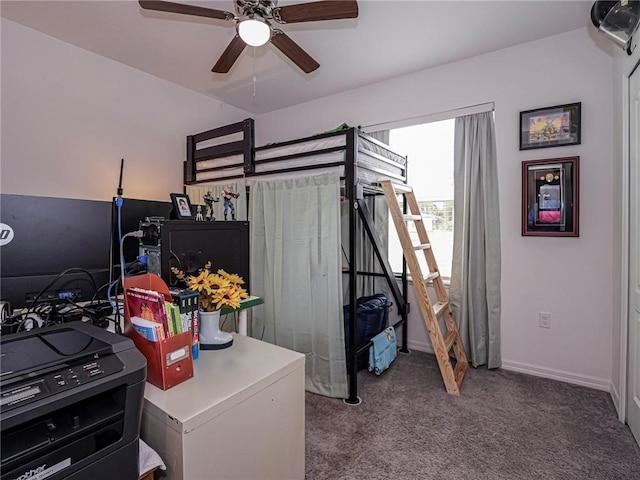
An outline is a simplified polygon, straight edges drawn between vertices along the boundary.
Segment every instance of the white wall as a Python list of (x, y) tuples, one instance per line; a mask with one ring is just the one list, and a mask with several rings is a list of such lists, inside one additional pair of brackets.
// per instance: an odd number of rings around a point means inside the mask
[[(612, 214), (616, 208), (612, 201), (613, 168), (612, 157), (613, 143), (611, 94), (612, 88), (612, 59), (595, 44), (587, 28), (386, 81), (261, 116), (256, 119), (257, 144), (291, 139), (329, 129), (343, 122), (365, 126), (441, 112), (491, 101), (495, 102), (495, 111), (500, 191), (502, 255), (502, 354), (504, 367), (609, 390), (612, 373), (612, 312), (619, 295), (612, 290), (614, 236)], [(520, 233), (521, 212), (521, 162), (525, 160), (580, 155), (580, 238), (522, 237)], [(524, 110), (582, 101), (582, 145), (520, 152), (518, 148), (519, 112)], [(425, 344), (424, 330), (412, 326), (409, 331), (414, 345)], [(538, 327), (539, 311), (552, 313), (552, 329)], [(416, 325), (422, 320), (411, 317)]]
[(123, 188), (125, 197), (169, 201), (169, 192), (182, 192), (183, 164), (186, 154), (186, 136), (247, 118), (250, 114), (220, 102), (50, 37), (2, 18), (1, 22), (1, 103), (1, 189), (2, 193), (101, 200), (110, 200), (116, 193), (121, 158), (125, 159)]

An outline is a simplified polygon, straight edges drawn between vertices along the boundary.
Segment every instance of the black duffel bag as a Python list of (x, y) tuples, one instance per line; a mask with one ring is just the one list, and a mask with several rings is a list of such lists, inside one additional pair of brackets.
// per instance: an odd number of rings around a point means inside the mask
[[(360, 297), (357, 301), (357, 316), (356, 341), (358, 350), (369, 342), (376, 335), (385, 329), (388, 325), (388, 315), (389, 309), (392, 305), (384, 294), (374, 294), (376, 295)], [(351, 331), (350, 326), (350, 305), (345, 305), (343, 308), (347, 369), (350, 364)], [(366, 369), (368, 365), (368, 350), (358, 355), (357, 366), (358, 370)]]

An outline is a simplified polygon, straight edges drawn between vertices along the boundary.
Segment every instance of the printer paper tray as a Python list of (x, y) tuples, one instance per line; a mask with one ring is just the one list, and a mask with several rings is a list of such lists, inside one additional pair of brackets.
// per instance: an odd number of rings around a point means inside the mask
[(124, 413), (123, 408), (117, 404), (113, 397), (106, 392), (99, 397), (92, 398), (6, 431), (2, 432), (2, 479), (12, 477), (4, 475), (16, 469), (23, 471), (27, 465), (34, 463), (39, 464), (47, 456), (70, 458), (71, 463), (75, 463), (117, 442), (122, 437)]

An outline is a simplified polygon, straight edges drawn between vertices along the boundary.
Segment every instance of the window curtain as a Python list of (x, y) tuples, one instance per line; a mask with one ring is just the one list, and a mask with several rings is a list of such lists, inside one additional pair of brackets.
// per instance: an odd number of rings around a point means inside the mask
[[(186, 192), (194, 208), (200, 206), (203, 217), (206, 219), (207, 213), (207, 205), (205, 201), (205, 195), (210, 194), (216, 201), (212, 202), (213, 210), (213, 215), (216, 220), (225, 220), (224, 212), (225, 208), (224, 200), (222, 197), (222, 190), (229, 188), (234, 193), (239, 193), (238, 198), (231, 199), (235, 213), (235, 219), (246, 221), (247, 217), (247, 197), (244, 179), (230, 181), (217, 183), (190, 185), (186, 187)], [(227, 220), (232, 220), (231, 207), (227, 204)]]
[(252, 336), (306, 354), (306, 390), (331, 397), (344, 398), (348, 395), (341, 294), (340, 195), (340, 179), (338, 171), (321, 175), (280, 180), (252, 181), (250, 198), (251, 250), (251, 276), (252, 294), (263, 297), (265, 304), (254, 308)]
[(497, 164), (493, 112), (485, 112), (456, 118), (454, 156), (454, 246), (452, 272), (449, 297), (458, 324), (465, 349), (473, 366), (485, 365), (489, 368), (501, 367), (500, 334), (501, 294), (500, 288), (501, 272), (500, 234)]

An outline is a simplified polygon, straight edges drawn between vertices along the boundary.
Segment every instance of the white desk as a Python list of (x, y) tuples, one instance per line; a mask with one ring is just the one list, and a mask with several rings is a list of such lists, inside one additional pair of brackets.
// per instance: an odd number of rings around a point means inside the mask
[(167, 467), (167, 480), (209, 480), (213, 479), (264, 480), (304, 480), (305, 472), (305, 378), (305, 355), (234, 333), (233, 347), (221, 350), (201, 351), (198, 359), (194, 361), (194, 377), (166, 391), (146, 383), (141, 438), (160, 455)]

